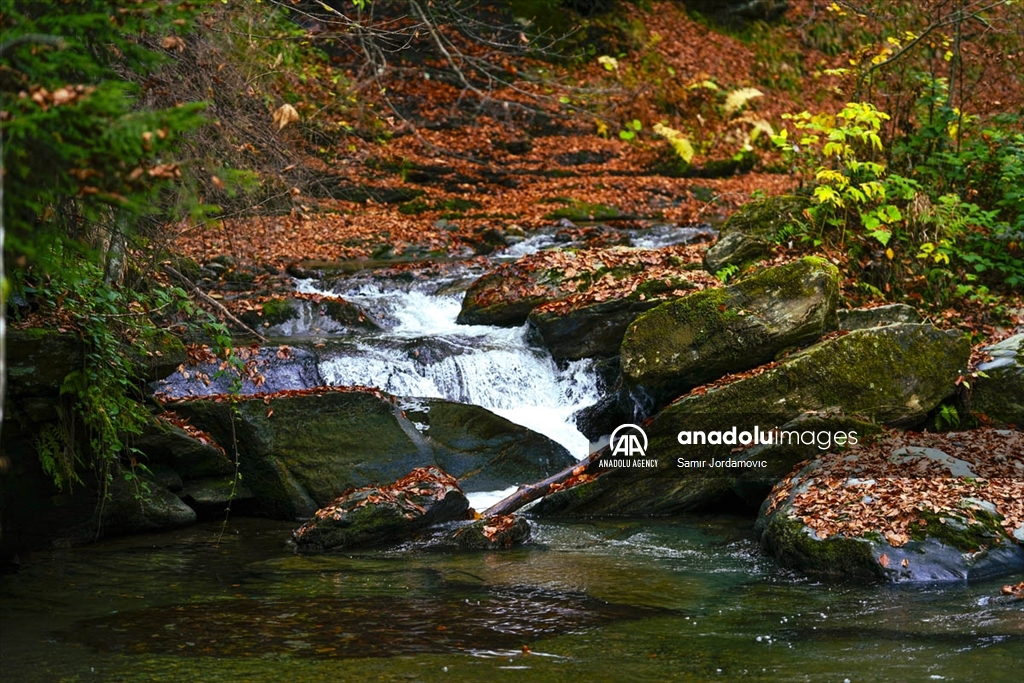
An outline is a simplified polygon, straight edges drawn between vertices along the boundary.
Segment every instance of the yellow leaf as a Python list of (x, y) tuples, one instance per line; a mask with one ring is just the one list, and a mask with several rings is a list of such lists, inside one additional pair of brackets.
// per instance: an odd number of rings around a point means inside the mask
[(888, 259), (891, 260), (894, 258), (894, 252), (891, 248), (887, 248), (885, 253)]
[(763, 92), (755, 88), (748, 87), (730, 91), (727, 95), (724, 106), (724, 110), (727, 116), (731, 116), (745, 106), (751, 100), (763, 96)]
[(272, 115), (272, 122), (276, 124), (279, 131), (289, 124), (299, 120), (299, 115), (295, 108), (290, 104), (287, 103), (280, 106)]

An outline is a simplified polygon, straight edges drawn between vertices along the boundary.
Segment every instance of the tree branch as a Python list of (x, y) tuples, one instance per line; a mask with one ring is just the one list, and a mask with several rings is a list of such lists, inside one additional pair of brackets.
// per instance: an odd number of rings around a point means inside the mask
[(53, 46), (60, 50), (66, 48), (66, 42), (62, 37), (50, 35), (30, 33), (19, 36), (0, 44), (0, 57), (6, 56), (8, 52), (21, 45), (27, 43), (44, 44)]
[(163, 264), (163, 268), (165, 272), (179, 280), (193, 291), (193, 293), (206, 303), (214, 307), (232, 322), (265, 344), (269, 342), (266, 338), (251, 328), (239, 319), (224, 306), (202, 291), (197, 285), (192, 282), (184, 275), (169, 265)]
[(598, 469), (597, 465), (600, 458), (608, 453), (608, 446), (591, 454), (585, 459), (535, 484), (521, 486), (517, 491), (481, 513), (483, 517), (489, 517), (509, 514), (536, 500), (562, 488), (556, 486), (576, 476), (587, 473), (592, 473)]

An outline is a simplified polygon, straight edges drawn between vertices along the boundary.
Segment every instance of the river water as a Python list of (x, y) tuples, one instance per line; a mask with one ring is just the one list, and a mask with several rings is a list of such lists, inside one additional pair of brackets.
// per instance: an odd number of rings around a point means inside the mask
[[(87, 547), (27, 554), (21, 573), (0, 577), (0, 677), (6, 681), (453, 681), (734, 681), (1019, 681), (1024, 658), (1024, 604), (999, 599), (1000, 582), (899, 588), (824, 583), (788, 572), (759, 552), (749, 519), (719, 515), (662, 520), (535, 522), (531, 544), (504, 552), (444, 553), (402, 548), (307, 557), (295, 555), (288, 542), (295, 523), (236, 518), (163, 534), (104, 541)], [(434, 282), (386, 283), (372, 276), (350, 278), (335, 286), (303, 280), (301, 291), (342, 293), (380, 322), (383, 330), (353, 338), (324, 337), (300, 320), (289, 343), (316, 351), (320, 376), (329, 383), (374, 385), (403, 396), (437, 396), (481, 405), (554, 438), (578, 458), (587, 454), (587, 440), (572, 426), (571, 413), (599, 398), (601, 384), (588, 361), (560, 366), (530, 340), (528, 330), (454, 325), (460, 299), (457, 273)], [(486, 495), (475, 494), (476, 508), (487, 507)]]
[(718, 516), (662, 520), (537, 523), (532, 544), (505, 552), (448, 554), (402, 549), (309, 557), (294, 555), (287, 543), (294, 524), (240, 518), (152, 536), (141, 536), (31, 555), (21, 574), (0, 578), (0, 667), (4, 681), (451, 681), (728, 681), (1019, 681), (1024, 655), (1024, 609), (996, 598), (1001, 582), (936, 587), (890, 588), (821, 583), (783, 571), (758, 551), (747, 519)]

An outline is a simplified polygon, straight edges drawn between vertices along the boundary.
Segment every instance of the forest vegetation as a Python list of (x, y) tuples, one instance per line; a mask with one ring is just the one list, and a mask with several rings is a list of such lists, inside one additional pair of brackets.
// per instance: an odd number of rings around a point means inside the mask
[[(760, 13), (736, 18), (707, 12), (715, 3), (638, 0), (360, 0), (350, 1), (0, 0), (0, 125), (2, 129), (3, 316), (8, 327), (46, 327), (75, 332), (86, 342), (87, 362), (62, 387), (65, 423), (87, 435), (85, 449), (66, 434), (48, 434), (39, 450), (44, 467), (59, 486), (74, 487), (84, 467), (108, 476), (139, 466), (129, 445), (151, 414), (140, 377), (156, 342), (169, 332), (245, 370), (234, 350), (253, 331), (239, 328), (235, 315), (260, 304), (196, 290), (189, 275), (215, 259), (251, 280), (270, 281), (311, 263), (357, 259), (462, 258), (485, 252), (487, 228), (499, 223), (528, 231), (569, 216), (717, 223), (751, 200), (795, 192), (806, 205), (773, 233), (773, 261), (817, 253), (838, 266), (849, 305), (901, 301), (972, 333), (975, 343), (997, 340), (1021, 324), (1024, 281), (1024, 7), (1012, 0), (930, 0), (911, 2), (797, 0), (751, 3)], [(734, 267), (715, 274), (723, 281), (741, 276)]]

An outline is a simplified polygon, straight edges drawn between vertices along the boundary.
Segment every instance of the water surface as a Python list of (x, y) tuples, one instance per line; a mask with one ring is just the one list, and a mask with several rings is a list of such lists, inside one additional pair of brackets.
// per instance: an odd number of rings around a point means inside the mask
[(758, 551), (746, 519), (701, 517), (667, 521), (540, 523), (532, 544), (507, 552), (442, 554), (407, 548), (310, 557), (294, 555), (287, 544), (292, 524), (248, 519), (200, 525), (176, 532), (108, 541), (87, 547), (30, 554), (21, 574), (0, 578), (0, 668), (6, 681), (251, 681), (396, 680), (450, 681), (679, 680), (849, 681), (1017, 681), (1024, 658), (1024, 606), (995, 599), (1002, 581), (968, 586), (897, 588), (821, 583), (783, 571)]

